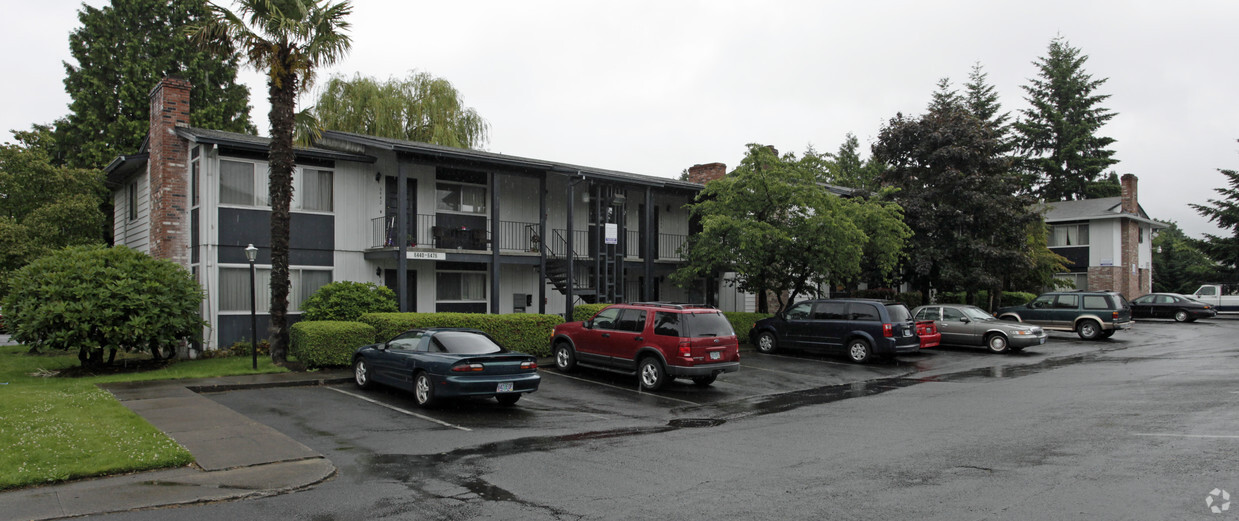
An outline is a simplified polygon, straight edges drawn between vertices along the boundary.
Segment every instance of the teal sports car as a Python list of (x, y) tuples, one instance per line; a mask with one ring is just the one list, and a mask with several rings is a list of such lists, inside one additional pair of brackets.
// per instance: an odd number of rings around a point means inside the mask
[(384, 343), (367, 345), (357, 349), (353, 357), (355, 383), (363, 389), (380, 384), (412, 392), (418, 406), (430, 407), (443, 398), (475, 396), (494, 396), (502, 406), (514, 405), (523, 394), (537, 391), (541, 378), (537, 371), (537, 360), (534, 356), (505, 349), (483, 331), (455, 328), (428, 328), (407, 331)]

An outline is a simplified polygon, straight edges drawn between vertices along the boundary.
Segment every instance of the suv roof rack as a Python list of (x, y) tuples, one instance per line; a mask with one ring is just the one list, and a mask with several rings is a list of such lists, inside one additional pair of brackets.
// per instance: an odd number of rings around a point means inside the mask
[(713, 307), (703, 304), (680, 303), (674, 302), (656, 302), (636, 302), (626, 303), (629, 305), (636, 305), (647, 306), (662, 307), (680, 310), (689, 309), (714, 309)]

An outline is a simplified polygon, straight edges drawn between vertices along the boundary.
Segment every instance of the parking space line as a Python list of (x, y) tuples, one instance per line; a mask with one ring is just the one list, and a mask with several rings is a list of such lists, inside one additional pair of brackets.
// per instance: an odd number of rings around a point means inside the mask
[(336, 392), (360, 399), (401, 413), (422, 419), (445, 426), (465, 431), (473, 431), (471, 429), (446, 422), (397, 407), (357, 394), (327, 386), (326, 388)]
[(544, 371), (539, 374), (553, 374), (562, 377), (612, 388), (622, 390), (639, 394), (652, 396), (661, 399), (679, 402), (691, 405), (698, 406), (702, 405), (702, 404), (685, 400), (647, 393), (623, 387), (616, 386), (567, 375), (561, 373), (546, 371)]
[(1173, 437), (1192, 438), (1235, 439), (1239, 439), (1239, 435), (1204, 435), (1184, 434), (1162, 433), (1133, 433), (1133, 435), (1138, 436), (1161, 437)]

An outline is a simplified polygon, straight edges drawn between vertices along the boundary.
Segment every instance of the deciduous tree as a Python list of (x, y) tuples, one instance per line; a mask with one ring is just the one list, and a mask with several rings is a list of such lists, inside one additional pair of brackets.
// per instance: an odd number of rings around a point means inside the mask
[(1170, 227), (1159, 232), (1152, 242), (1153, 250), (1153, 292), (1191, 293), (1203, 283), (1218, 280), (1217, 264), (1197, 248), (1195, 242), (1187, 236), (1173, 221)]
[(351, 46), (351, 39), (345, 32), (350, 25), (346, 19), (352, 8), (348, 0), (332, 4), (325, 0), (236, 0), (236, 12), (212, 4), (213, 16), (202, 23), (191, 27), (188, 31), (195, 40), (209, 48), (220, 49), (234, 45), (242, 51), (250, 64), (267, 75), (270, 109), (269, 119), (272, 138), (268, 155), (269, 173), (269, 199), (271, 207), (271, 282), (270, 327), (271, 355), (274, 363), (283, 364), (286, 360), (289, 337), (287, 317), (289, 286), (289, 264), (290, 206), (294, 165), (294, 136), (296, 100), (301, 90), (311, 84), (317, 69), (341, 59)]
[(352, 79), (334, 77), (326, 82), (311, 113), (321, 128), (462, 148), (481, 148), (486, 144), (489, 125), (473, 108), (465, 107), (460, 94), (450, 82), (425, 72), (412, 72), (407, 78), (382, 81), (373, 78), (358, 76)]
[[(774, 294), (779, 310), (802, 294), (815, 293), (817, 286), (836, 280), (846, 280), (860, 276), (862, 255), (872, 239), (897, 252), (902, 250), (901, 237), (906, 237), (906, 229), (891, 207), (872, 208), (860, 201), (849, 201), (831, 194), (821, 185), (815, 170), (803, 168), (793, 154), (780, 157), (770, 147), (749, 144), (748, 153), (737, 169), (720, 179), (710, 182), (689, 208), (702, 224), (702, 232), (690, 237), (687, 265), (676, 272), (673, 279), (682, 282), (723, 271), (735, 272), (738, 289), (758, 295), (760, 312), (768, 311), (767, 293)], [(866, 234), (866, 228), (876, 231), (873, 238)]]

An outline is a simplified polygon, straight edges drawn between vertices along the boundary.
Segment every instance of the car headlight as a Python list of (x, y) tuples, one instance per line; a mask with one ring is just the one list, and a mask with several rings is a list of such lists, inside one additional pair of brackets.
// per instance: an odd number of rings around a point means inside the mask
[(1028, 330), (1017, 330), (1013, 332), (1016, 335), (1024, 336), (1025, 335), (1032, 335), (1033, 333), (1032, 331)]

